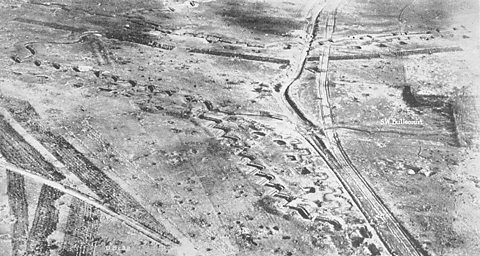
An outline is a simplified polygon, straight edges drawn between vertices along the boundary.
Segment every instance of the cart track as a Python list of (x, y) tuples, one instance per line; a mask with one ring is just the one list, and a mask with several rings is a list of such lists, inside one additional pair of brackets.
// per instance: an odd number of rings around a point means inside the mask
[(303, 73), (310, 52), (312, 48), (312, 45), (318, 32), (318, 28), (317, 24), (321, 15), (320, 15), (326, 6), (326, 3), (318, 7), (313, 9), (309, 12), (310, 16), (312, 11), (316, 13), (311, 16), (311, 21), (307, 24), (306, 29), (309, 39), (307, 43), (302, 52), (300, 60), (298, 62), (298, 66), (290, 81), (287, 84), (287, 85), (280, 90), (281, 100), (284, 104), (283, 105), (287, 108), (287, 112), (291, 114), (288, 116), (293, 123), (301, 124), (301, 126), (311, 128), (316, 126), (313, 121), (308, 118), (301, 110), (297, 104), (293, 99), (290, 94), (291, 87), (298, 82)]
[[(297, 125), (311, 124), (303, 129), (313, 131), (311, 134), (301, 133), (322, 157), (341, 183), (365, 217), (369, 223), (377, 233), (380, 239), (390, 254), (395, 255), (428, 255), (409, 234), (388, 209), (365, 179), (352, 163), (342, 146), (335, 130), (326, 131), (322, 130), (325, 134), (319, 134), (316, 130), (322, 127), (332, 127), (333, 119), (331, 112), (330, 101), (330, 94), (327, 77), (331, 42), (331, 38), (335, 28), (336, 13), (338, 6), (338, 0), (337, 5), (333, 8), (322, 8), (315, 19), (314, 24), (322, 20), (325, 22), (323, 27), (324, 35), (321, 48), (322, 55), (319, 59), (317, 78), (316, 78), (322, 121), (321, 127), (314, 127), (312, 122), (308, 120), (289, 95), (289, 90), (292, 84), (296, 83), (301, 77), (310, 49), (306, 50), (300, 61), (301, 64), (299, 69), (283, 93), (284, 102), (289, 104), (288, 108), (297, 115), (293, 120), (298, 119), (303, 120)], [(310, 48), (315, 38), (311, 38), (307, 45)], [(312, 29), (312, 37), (316, 35), (316, 29)]]
[[(52, 185), (64, 192), (74, 196), (98, 207), (110, 215), (122, 221), (160, 243), (166, 245), (171, 243), (178, 244), (179, 242), (173, 235), (166, 231), (165, 227), (158, 221), (129, 194), (79, 152), (64, 139), (44, 129), (34, 122), (35, 113), (13, 112), (27, 115), (28, 121), (23, 123), (30, 130), (28, 134), (23, 127), (10, 116), (7, 110), (1, 109), (3, 119), (0, 120), (0, 152), (4, 157), (6, 161), (2, 166), (19, 174), (28, 176), (41, 183)], [(67, 180), (63, 173), (72, 172), (96, 194), (104, 201), (98, 202), (94, 199), (66, 187), (62, 184)], [(48, 207), (48, 202), (43, 202), (43, 195), (40, 195), (39, 203), (37, 209), (39, 230), (47, 224), (41, 224), (49, 219), (43, 215), (50, 213), (54, 215), (55, 211)], [(29, 248), (41, 246), (41, 234), (36, 236), (36, 231), (29, 232), (34, 239)], [(46, 201), (51, 193), (55, 194), (46, 188), (44, 192)], [(41, 212), (41, 207), (45, 208), (45, 213)], [(25, 119), (23, 115), (19, 119)], [(62, 173), (56, 171), (62, 169)]]
[[(327, 76), (329, 60), (332, 60), (329, 43), (322, 47), (323, 53), (319, 59), (318, 88), (322, 101), (320, 107), (322, 111), (322, 125), (316, 125), (314, 120), (306, 115), (291, 96), (291, 88), (301, 77), (305, 68), (306, 60), (316, 60), (309, 56), (310, 51), (320, 29), (317, 24), (325, 17), (324, 40), (331, 38), (335, 25), (336, 10), (328, 12), (326, 16), (322, 16), (323, 6), (307, 28), (311, 36), (303, 53), (298, 69), (290, 83), (285, 87), (281, 94), (286, 107), (294, 114), (290, 116), (291, 121), (297, 123), (299, 133), (310, 142), (312, 146), (317, 152), (328, 164), (366, 218), (374, 228), (390, 253), (404, 255), (427, 255), (418, 246), (415, 241), (395, 218), (361, 174), (352, 163), (342, 146), (335, 130), (330, 103), (330, 94)], [(51, 152), (84, 182), (102, 198), (108, 207), (134, 219), (147, 219), (146, 227), (156, 224), (156, 222), (149, 223), (149, 216), (128, 212), (132, 205), (128, 205), (134, 199), (117, 185), (113, 184), (103, 172), (96, 167), (84, 156), (61, 137), (50, 132), (42, 130), (35, 135)], [(32, 246), (45, 246), (43, 237), (48, 233), (55, 220), (55, 209), (49, 206), (62, 195), (42, 188), (42, 193), (46, 194), (46, 201), (39, 202), (35, 217), (34, 228), (47, 226), (43, 234), (32, 235)], [(7, 154), (19, 150), (29, 153), (38, 150), (27, 141), (18, 140), (16, 136), (9, 133), (13, 129), (8, 123), (0, 125), (0, 142), (6, 142), (7, 146), (0, 146), (0, 153), (7, 156), (8, 161), (14, 162), (17, 156), (13, 153)], [(48, 167), (46, 172), (36, 173), (41, 176), (46, 176), (58, 182), (64, 178), (44, 156), (34, 154), (33, 161), (16, 160), (19, 165), (23, 163), (28, 170), (44, 171), (43, 165)], [(77, 255), (90, 255), (91, 247), (83, 247), (73, 250), (70, 244), (67, 240), (64, 244), (65, 251)], [(78, 206), (84, 216), (91, 216), (94, 208), (77, 198)], [(78, 225), (72, 232), (85, 227), (86, 223), (69, 217), (69, 222)], [(413, 50), (404, 54), (423, 54), (432, 52), (423, 50)], [(281, 188), (277, 184), (268, 183), (264, 185), (274, 188)], [(121, 195), (121, 199), (110, 196), (112, 191)], [(153, 42), (147, 42), (148, 46), (163, 48)], [(262, 172), (255, 175), (272, 180)], [(230, 137), (225, 133), (222, 137), (236, 141), (235, 137)], [(230, 53), (221, 52), (220, 56), (232, 57)], [(325, 132), (324, 127), (334, 128), (331, 132)], [(58, 27), (58, 29), (72, 30), (72, 27)], [(261, 166), (251, 161), (250, 165), (256, 167)], [(47, 218), (42, 214), (42, 210), (49, 213)], [(34, 55), (36, 50), (26, 49)], [(248, 56), (248, 58), (264, 58), (257, 56)], [(42, 25), (57, 26), (52, 24), (37, 24)], [(21, 186), (20, 182), (11, 186)], [(93, 233), (95, 227), (89, 227)], [(39, 169), (34, 165), (42, 165)], [(103, 56), (105, 62), (109, 61)], [(302, 210), (298, 207), (300, 215)], [(91, 209), (83, 209), (87, 206)]]
[(138, 221), (146, 227), (160, 234), (170, 241), (178, 242), (172, 235), (165, 231), (165, 227), (160, 223), (130, 195), (121, 188), (116, 182), (111, 179), (103, 172), (73, 147), (64, 139), (49, 132), (45, 132), (45, 137), (40, 140), (47, 146), (47, 149), (54, 153), (61, 162), (65, 163), (68, 169), (72, 172), (85, 184), (101, 198), (105, 204), (110, 206), (114, 211)]
[(6, 161), (22, 168), (32, 170), (41, 176), (43, 176), (49, 179), (57, 182), (62, 180), (66, 177), (56, 170), (53, 165), (45, 160), (43, 156), (36, 151), (34, 147), (27, 142), (22, 136), (18, 134), (6, 120), (4, 116), (0, 120), (0, 152), (6, 160)]

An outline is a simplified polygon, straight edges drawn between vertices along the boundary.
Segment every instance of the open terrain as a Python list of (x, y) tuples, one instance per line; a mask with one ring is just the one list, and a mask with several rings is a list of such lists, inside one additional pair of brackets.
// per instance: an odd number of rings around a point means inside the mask
[(82, 1), (0, 0), (0, 137), (0, 255), (58, 255), (62, 256), (131, 255), (173, 256), (218, 255), (299, 255), (387, 255), (424, 256), (477, 255), (480, 249), (480, 158), (479, 143), (480, 9), (478, 1), (418, 0), (345, 1), (337, 0), (197, 0)]

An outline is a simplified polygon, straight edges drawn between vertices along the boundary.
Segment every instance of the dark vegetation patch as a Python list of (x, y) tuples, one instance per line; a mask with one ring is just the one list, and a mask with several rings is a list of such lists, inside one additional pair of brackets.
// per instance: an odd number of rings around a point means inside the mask
[(275, 204), (276, 200), (274, 198), (267, 196), (266, 196), (257, 201), (254, 205), (256, 207), (261, 209), (270, 214), (276, 215), (279, 216), (283, 214), (277, 210), (275, 206)]
[(222, 6), (214, 6), (218, 15), (220, 15), (227, 23), (242, 27), (258, 34), (267, 34), (282, 35), (292, 30), (297, 30), (302, 28), (303, 24), (297, 20), (291, 18), (278, 16), (278, 11), (273, 8), (267, 3), (258, 1), (253, 3), (251, 2), (235, 0), (224, 1)]
[(231, 149), (230, 149), (224, 145), (221, 144), (220, 141), (219, 141), (215, 139), (209, 139), (207, 143), (208, 143), (206, 149), (206, 155), (216, 156), (222, 158), (226, 159), (229, 157)]
[(402, 97), (408, 106), (413, 107), (417, 107), (420, 105), (413, 94), (411, 86), (405, 85), (402, 92)]
[(93, 14), (112, 14), (119, 15), (125, 13), (132, 14), (136, 13), (132, 10), (138, 9), (145, 10), (152, 10), (164, 8), (163, 1), (149, 0), (135, 0), (137, 1), (125, 0), (114, 1), (106, 0), (85, 0), (81, 1), (76, 1), (66, 6), (73, 10), (81, 10), (88, 13)]
[(405, 102), (408, 106), (417, 110), (423, 111), (429, 109), (435, 114), (432, 117), (434, 121), (434, 125), (445, 128), (450, 131), (453, 135), (455, 127), (454, 126), (454, 120), (452, 108), (452, 101), (448, 95), (442, 95), (434, 94), (426, 95), (417, 93), (410, 85), (405, 85), (402, 92), (402, 97)]

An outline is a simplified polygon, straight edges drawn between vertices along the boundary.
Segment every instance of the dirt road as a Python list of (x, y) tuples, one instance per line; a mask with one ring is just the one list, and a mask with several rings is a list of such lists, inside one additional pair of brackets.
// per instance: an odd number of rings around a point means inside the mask
[(212, 1), (5, 1), (0, 4), (1, 35), (0, 104), (0, 247), (9, 255), (471, 255), (480, 249), (480, 222), (475, 219), (479, 210), (478, 135), (478, 64), (478, 2), (465, 0), (454, 4), (444, 0), (388, 1), (218, 0)]

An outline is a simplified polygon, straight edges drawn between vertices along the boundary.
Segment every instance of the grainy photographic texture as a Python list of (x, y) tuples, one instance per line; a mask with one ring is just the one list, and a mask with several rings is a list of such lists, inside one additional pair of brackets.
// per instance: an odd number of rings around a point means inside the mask
[(141, 0), (0, 0), (0, 256), (9, 256), (315, 256), (467, 256), (480, 255), (480, 194), (479, 105), (480, 87), (479, 2), (475, 0)]

